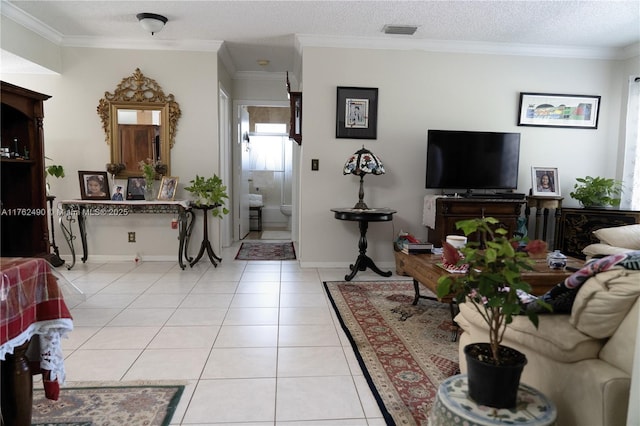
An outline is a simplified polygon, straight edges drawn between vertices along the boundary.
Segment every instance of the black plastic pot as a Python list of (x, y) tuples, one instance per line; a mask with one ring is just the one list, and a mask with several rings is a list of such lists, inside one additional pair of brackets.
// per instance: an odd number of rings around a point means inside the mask
[(465, 346), (464, 350), (467, 366), (469, 397), (479, 404), (496, 408), (514, 408), (517, 404), (517, 396), (521, 374), (527, 362), (526, 355), (512, 348), (505, 346), (499, 346), (499, 356), (504, 362), (499, 365), (481, 360), (491, 357), (490, 343), (473, 343)]

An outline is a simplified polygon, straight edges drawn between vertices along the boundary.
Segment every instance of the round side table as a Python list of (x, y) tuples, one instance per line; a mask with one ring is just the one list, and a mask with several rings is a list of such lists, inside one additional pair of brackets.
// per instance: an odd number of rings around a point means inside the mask
[(429, 426), (451, 426), (455, 425), (476, 426), (488, 426), (510, 424), (517, 424), (523, 426), (551, 426), (556, 424), (557, 411), (555, 405), (539, 391), (525, 384), (520, 384), (517, 400), (517, 405), (515, 409), (500, 409), (478, 405), (468, 397), (467, 374), (462, 374), (450, 377), (443, 381), (439, 387), (434, 405), (429, 416)]

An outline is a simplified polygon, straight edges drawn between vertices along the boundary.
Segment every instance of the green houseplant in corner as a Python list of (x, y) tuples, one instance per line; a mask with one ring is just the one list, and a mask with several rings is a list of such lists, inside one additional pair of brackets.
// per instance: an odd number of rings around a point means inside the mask
[[(520, 301), (518, 291), (530, 292), (532, 287), (522, 279), (521, 271), (533, 269), (527, 252), (517, 251), (517, 240), (507, 237), (507, 231), (499, 227), (499, 221), (491, 217), (456, 222), (456, 227), (468, 235), (476, 232), (479, 237), (478, 242), (470, 242), (460, 250), (462, 256), (457, 265), (468, 265), (467, 273), (463, 274), (451, 274), (443, 276), (438, 280), (437, 293), (439, 299), (450, 295), (459, 303), (471, 303), (487, 324), (489, 331), (489, 343), (474, 343), (467, 345), (464, 349), (468, 367), (470, 397), (479, 404), (499, 408), (511, 408), (515, 406), (521, 372), (526, 364), (526, 358), (524, 354), (501, 344), (507, 325), (513, 321), (513, 317), (521, 313)], [(535, 312), (525, 311), (536, 328), (539, 322)], [(511, 383), (498, 377), (503, 373), (512, 378)], [(492, 379), (497, 379), (495, 390), (491, 388)], [(487, 377), (482, 376), (483, 372), (488, 372)], [(476, 367), (480, 368), (480, 373), (477, 372)]]
[(574, 190), (570, 192), (570, 196), (580, 202), (582, 206), (587, 208), (592, 207), (597, 207), (618, 206), (620, 203), (620, 196), (623, 189), (621, 181), (609, 178), (587, 176), (583, 178), (576, 178), (577, 183), (574, 186)]
[(212, 213), (214, 217), (220, 217), (225, 214), (229, 214), (229, 211), (225, 206), (226, 199), (228, 199), (227, 188), (223, 183), (221, 178), (214, 174), (212, 177), (206, 178), (196, 175), (195, 179), (190, 181), (190, 186), (184, 188), (185, 190), (193, 194), (195, 198), (194, 203), (198, 206), (204, 205), (209, 206), (215, 206), (212, 209)]
[[(65, 178), (64, 166), (54, 164), (52, 165), (45, 166), (45, 178), (52, 176), (58, 178)], [(47, 179), (46, 183), (46, 194), (50, 196), (50, 185)], [(51, 158), (45, 157), (46, 160), (52, 160)]]

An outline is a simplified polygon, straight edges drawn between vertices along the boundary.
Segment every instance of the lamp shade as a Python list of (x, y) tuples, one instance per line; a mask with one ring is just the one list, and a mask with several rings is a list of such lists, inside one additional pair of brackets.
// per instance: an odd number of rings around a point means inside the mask
[(150, 13), (140, 13), (136, 15), (142, 27), (153, 35), (163, 29), (164, 26), (168, 20), (166, 17), (158, 14)]
[(377, 175), (384, 174), (385, 171), (381, 160), (363, 146), (362, 148), (352, 155), (349, 158), (345, 164), (343, 174), (353, 174), (358, 176), (362, 176), (365, 174), (372, 174)]
[(381, 160), (363, 146), (359, 151), (350, 156), (345, 165), (343, 171), (343, 175), (352, 174), (360, 177), (359, 195), (359, 199), (354, 208), (357, 209), (368, 209), (368, 206), (363, 202), (364, 197), (363, 180), (365, 175), (368, 174), (380, 175), (385, 173), (385, 171)]

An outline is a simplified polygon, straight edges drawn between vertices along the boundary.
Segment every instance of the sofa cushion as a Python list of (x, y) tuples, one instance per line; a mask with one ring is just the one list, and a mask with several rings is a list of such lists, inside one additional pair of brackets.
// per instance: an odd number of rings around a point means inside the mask
[(625, 248), (637, 250), (640, 250), (640, 224), (634, 224), (632, 225), (626, 225), (617, 227), (603, 228), (597, 230), (593, 232), (594, 236), (604, 243), (614, 247)]
[[(569, 315), (547, 315), (539, 317), (539, 325), (538, 330), (526, 316), (518, 316), (513, 318), (513, 322), (508, 326), (504, 337), (505, 341), (512, 341), (529, 348), (533, 351), (543, 353), (548, 357), (564, 363), (576, 362), (582, 360), (596, 358), (604, 342), (599, 339), (595, 339), (580, 332), (569, 323)], [(470, 303), (462, 303), (460, 307), (460, 313), (456, 318), (456, 322), (466, 331), (473, 327), (479, 328), (488, 336), (488, 327), (482, 317)]]
[(631, 308), (640, 294), (640, 271), (616, 268), (608, 271), (601, 272), (587, 280), (581, 287), (574, 301), (569, 322), (583, 333), (595, 338), (606, 338), (612, 335)]
[(589, 258), (616, 254), (628, 252), (632, 250), (632, 249), (621, 247), (617, 247), (602, 243), (595, 243), (587, 246), (582, 250), (582, 253)]

